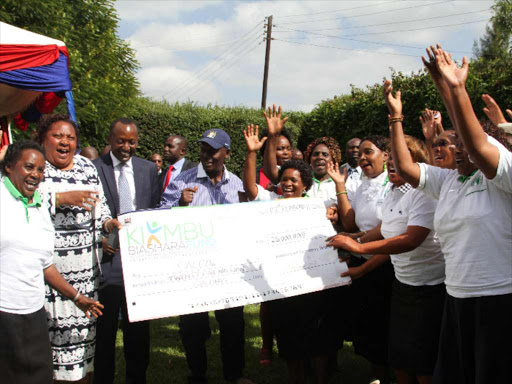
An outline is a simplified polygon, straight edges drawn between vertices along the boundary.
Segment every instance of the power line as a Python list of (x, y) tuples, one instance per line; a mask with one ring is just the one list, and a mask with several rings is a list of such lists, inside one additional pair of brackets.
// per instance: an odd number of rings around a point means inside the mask
[(416, 9), (419, 8), (427, 6), (431, 6), (449, 2), (453, 0), (444, 0), (446, 1), (441, 1), (439, 2), (412, 6), (401, 8), (372, 13), (352, 16), (348, 17), (342, 17), (326, 19), (311, 20), (307, 21), (293, 22), (289, 22), (281, 23), (282, 25), (287, 24), (299, 24), (316, 22), (323, 21), (327, 21), (343, 19), (352, 19), (360, 17), (375, 15), (381, 14), (403, 10), (414, 8)]
[[(258, 23), (241, 37), (238, 42), (235, 43), (230, 47), (223, 51), (210, 61), (192, 74), (194, 76), (199, 77), (201, 73), (202, 73), (208, 70), (208, 67), (212, 66), (212, 63), (215, 63), (217, 59), (219, 59), (222, 55), (226, 54), (230, 51), (234, 50), (238, 43), (246, 39), (246, 41), (251, 39), (246, 37), (262, 24), (265, 21), (263, 20)], [(162, 97), (164, 97), (169, 94), (173, 92), (180, 92), (185, 85), (190, 82), (190, 78), (189, 80), (185, 80), (180, 83), (174, 88), (170, 91), (163, 94)]]
[(332, 13), (352, 10), (359, 9), (384, 5), (391, 3), (399, 2), (401, 0), (395, 0), (393, 1), (389, 1), (384, 3), (374, 4), (350, 8), (341, 9), (321, 12), (304, 14), (295, 15), (291, 15), (279, 16), (279, 18), (299, 17), (300, 16), (309, 16), (328, 13)]
[[(382, 42), (367, 41), (363, 40), (355, 39), (347, 37), (331, 35), (322, 34), (320, 33), (312, 32), (305, 30), (298, 30), (286, 28), (292, 31), (303, 33), (310, 35), (322, 36), (320, 37), (324, 38), (332, 38), (357, 42), (371, 44), (380, 45), (384, 45), (397, 47), (415, 49), (424, 50), (424, 47), (410, 46), (409, 45), (397, 44)], [(463, 53), (470, 53), (472, 52), (464, 51), (448, 50), (452, 52)], [(304, 39), (309, 37), (304, 35), (303, 37), (291, 38), (287, 39)], [(430, 27), (433, 28), (438, 28), (436, 27)], [(279, 30), (275, 32), (280, 32)], [(284, 28), (286, 27), (281, 27)]]
[[(225, 72), (234, 65), (239, 62), (239, 61), (250, 53), (260, 45), (261, 45), (263, 41), (262, 41), (255, 45), (249, 50), (246, 53), (239, 57), (239, 59), (234, 62), (224, 69), (223, 71), (212, 78), (211, 81), (215, 80), (218, 77)], [(200, 90), (204, 88), (207, 84), (207, 82), (205, 82), (201, 88), (196, 89), (193, 93), (189, 94), (189, 98), (195, 94)]]
[[(313, 29), (301, 30), (301, 32), (311, 32), (324, 31), (339, 30), (343, 30), (361, 28), (366, 28), (391, 25), (415, 22), (421, 22), (427, 20), (437, 19), (451, 17), (455, 16), (459, 16), (484, 12), (488, 12), (492, 10), (491, 8), (486, 8), (488, 9), (483, 10), (467, 12), (455, 14), (441, 16), (437, 16), (426, 18), (417, 19), (402, 21), (393, 22), (377, 24), (347, 27), (334, 28), (320, 29)], [(274, 25), (274, 27), (285, 28), (290, 29), (290, 31), (296, 31), (286, 27), (282, 27), (279, 25)], [(287, 32), (285, 31), (279, 31), (282, 32)]]
[(301, 45), (311, 46), (315, 47), (328, 48), (340, 50), (344, 50), (369, 53), (374, 53), (390, 55), (399, 56), (418, 57), (417, 55), (405, 54), (394, 53), (388, 52), (382, 52), (366, 50), (348, 48), (331, 46), (320, 45), (305, 43), (296, 42), (287, 40), (284, 40), (275, 38), (272, 40), (278, 41)]
[[(176, 41), (176, 43), (185, 43), (191, 41), (199, 40), (203, 40), (205, 36), (195, 35), (199, 37), (196, 37), (192, 39)], [(162, 45), (157, 44), (155, 45), (145, 45), (141, 47), (132, 47), (132, 49), (137, 49), (148, 48), (159, 47)], [(216, 37), (225, 36), (232, 36), (232, 34), (230, 33), (224, 33)], [(265, 21), (263, 20), (256, 24), (256, 25), (253, 29), (257, 27), (259, 25)], [(250, 31), (246, 33), (248, 33), (252, 31), (251, 29)], [(171, 42), (171, 46), (173, 43), (174, 42)]]
[[(204, 66), (199, 69), (200, 70), (195, 71), (192, 75), (198, 76), (214, 63), (215, 63), (218, 58), (232, 50), (239, 44), (237, 42), (230, 47), (223, 51), (219, 54), (213, 59)], [(176, 92), (185, 86), (190, 80), (185, 80), (179, 84), (172, 90), (163, 94), (162, 97), (164, 97), (170, 93)], [(246, 37), (248, 35), (261, 25), (265, 21), (262, 20), (242, 36), (239, 40), (239, 42), (244, 40)], [(249, 40), (250, 38), (245, 39)]]
[(178, 99), (188, 92), (187, 90), (195, 87), (203, 81), (207, 77), (205, 76), (210, 76), (217, 72), (218, 70), (224, 68), (221, 64), (225, 65), (229, 62), (241, 55), (248, 46), (253, 46), (251, 45), (262, 37), (259, 34), (256, 39), (252, 39), (249, 43), (244, 46), (237, 48), (238, 52), (232, 54), (232, 56), (228, 56), (224, 58), (217, 62), (209, 62), (210, 68), (202, 73), (201, 75), (197, 74), (195, 78), (191, 78), (182, 85), (180, 91), (176, 88), (172, 91), (165, 94), (162, 97), (172, 92), (175, 92), (171, 99)]
[(195, 47), (188, 49), (188, 47), (178, 48), (165, 48), (159, 45), (158, 45), (143, 47), (138, 48), (138, 49), (145, 48), (151, 48), (158, 47), (162, 49), (163, 50), (170, 52), (185, 51), (189, 51), (198, 49), (214, 47), (234, 43), (239, 41), (242, 39), (236, 39), (236, 40), (210, 45)]
[(215, 62), (210, 62), (210, 68), (209, 68), (201, 74), (197, 75), (193, 78), (189, 79), (184, 85), (180, 87), (181, 89), (174, 92), (172, 99), (176, 99), (182, 96), (186, 93), (188, 89), (192, 88), (203, 81), (207, 76), (210, 76), (218, 71), (228, 64), (241, 55), (248, 46), (252, 46), (252, 44), (260, 39), (260, 35), (255, 39), (253, 39), (247, 44), (238, 48), (237, 47), (237, 52), (235, 52), (230, 56), (225, 57), (219, 61)]
[(479, 20), (454, 24), (449, 24), (441, 25), (430, 27), (420, 28), (401, 30), (390, 31), (384, 32), (372, 32), (355, 34), (351, 35), (347, 35), (347, 37), (352, 37), (356, 36), (369, 35), (380, 34), (378, 35), (393, 33), (406, 32), (424, 30), (439, 28), (458, 26), (462, 25), (473, 24), (483, 22), (487, 22), (490, 20), (486, 19), (481, 19), (483, 20)]

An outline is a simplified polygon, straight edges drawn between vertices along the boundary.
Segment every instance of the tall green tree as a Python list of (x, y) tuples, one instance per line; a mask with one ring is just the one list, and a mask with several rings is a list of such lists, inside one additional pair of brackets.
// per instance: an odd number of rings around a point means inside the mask
[(512, 53), (512, 0), (497, 0), (492, 7), (494, 14), (490, 20), (490, 24), (487, 25), (485, 35), (479, 39), (479, 43), (475, 41), (473, 50), (476, 57), (490, 60), (496, 58), (510, 57)]
[[(101, 149), (104, 144), (104, 140), (109, 124), (114, 118), (130, 113), (133, 101), (139, 94), (138, 85), (135, 75), (138, 66), (134, 51), (117, 35), (118, 17), (112, 0), (1, 0), (0, 5), (0, 20), (18, 27), (64, 41), (70, 54), (70, 73), (76, 106), (77, 118), (82, 134), (82, 143), (96, 146)], [(63, 104), (58, 108), (64, 110)]]

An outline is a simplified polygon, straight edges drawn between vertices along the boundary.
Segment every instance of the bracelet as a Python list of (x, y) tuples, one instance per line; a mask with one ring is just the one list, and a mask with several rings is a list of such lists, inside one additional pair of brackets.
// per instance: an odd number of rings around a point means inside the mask
[(342, 195), (343, 194), (348, 195), (347, 191), (341, 191), (339, 192), (338, 193), (337, 191), (336, 196)]
[(55, 204), (57, 208), (59, 205), (59, 193), (56, 193), (55, 196)]
[(369, 233), (365, 230), (361, 231), (366, 235)]
[(78, 300), (81, 295), (82, 294), (78, 291), (77, 295), (74, 297), (73, 301), (75, 304), (77, 300)]
[(397, 122), (403, 122), (404, 118), (404, 116), (402, 115), (398, 117), (389, 117), (388, 121), (389, 121), (390, 124)]

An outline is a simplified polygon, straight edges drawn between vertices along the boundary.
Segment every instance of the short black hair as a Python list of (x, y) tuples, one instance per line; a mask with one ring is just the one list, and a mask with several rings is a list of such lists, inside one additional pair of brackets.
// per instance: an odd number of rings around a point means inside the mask
[(109, 133), (111, 133), (116, 125), (119, 123), (123, 124), (124, 125), (135, 125), (135, 126), (138, 130), (138, 123), (133, 119), (126, 117), (122, 117), (115, 119), (111, 124), (109, 129)]
[(183, 136), (178, 134), (171, 134), (167, 137), (166, 141), (167, 140), (172, 137), (175, 137), (182, 141), (184, 144), (184, 146), (187, 150), (188, 148), (188, 143), (187, 139)]
[(34, 136), (35, 141), (39, 144), (43, 144), (42, 143), (48, 131), (54, 123), (62, 121), (72, 125), (74, 129), (77, 142), (78, 144), (80, 132), (78, 127), (76, 123), (71, 119), (69, 115), (65, 114), (49, 114), (43, 116), (40, 120), (35, 131)]
[(311, 167), (302, 160), (287, 160), (281, 167), (278, 174), (278, 179), (280, 180), (285, 170), (290, 169), (296, 169), (300, 173), (302, 182), (306, 188), (306, 191), (310, 189), (313, 183), (313, 175)]
[(381, 135), (371, 135), (367, 136), (361, 140), (361, 144), (365, 141), (369, 141), (382, 151), (384, 152), (388, 152), (388, 148), (390, 144), (390, 140), (386, 137)]
[[(279, 136), (282, 136), (286, 138), (289, 142), (291, 147), (293, 146), (291, 137), (288, 131), (284, 128), (283, 128), (279, 134)], [(262, 130), (261, 136), (260, 140), (261, 139), (268, 136), (268, 131), (266, 128)], [(266, 140), (265, 142), (260, 150), (260, 153), (263, 155), (266, 148)]]
[(8, 146), (4, 159), (0, 164), (0, 170), (3, 175), (7, 176), (6, 170), (6, 166), (11, 166), (17, 162), (21, 157), (23, 151), (28, 150), (35, 150), (39, 152), (45, 157), (45, 152), (41, 145), (34, 141), (22, 140), (24, 141), (18, 141)]

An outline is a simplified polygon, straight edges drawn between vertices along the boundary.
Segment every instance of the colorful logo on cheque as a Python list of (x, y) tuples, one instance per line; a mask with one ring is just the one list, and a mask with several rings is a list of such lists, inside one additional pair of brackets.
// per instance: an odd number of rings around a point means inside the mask
[(146, 226), (148, 231), (150, 235), (148, 238), (147, 243), (148, 248), (152, 242), (155, 242), (160, 245), (162, 244), (156, 235), (159, 231), (161, 231), (163, 227), (158, 225), (160, 224), (155, 221), (151, 223), (150, 222), (146, 222)]

